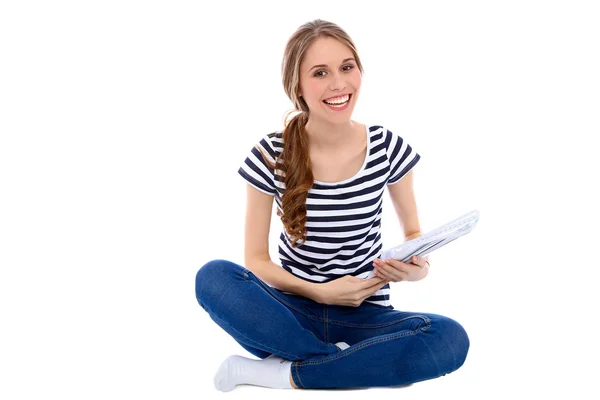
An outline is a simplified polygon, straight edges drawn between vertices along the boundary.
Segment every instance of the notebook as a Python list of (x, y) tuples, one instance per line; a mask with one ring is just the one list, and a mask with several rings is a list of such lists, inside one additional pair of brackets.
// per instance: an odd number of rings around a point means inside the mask
[[(388, 258), (399, 260), (406, 263), (411, 263), (411, 257), (414, 256), (424, 257), (436, 250), (442, 247), (473, 230), (479, 220), (479, 211), (475, 209), (419, 237), (396, 246), (382, 251), (380, 259), (384, 260)], [(364, 279), (367, 279), (376, 276), (372, 270)]]

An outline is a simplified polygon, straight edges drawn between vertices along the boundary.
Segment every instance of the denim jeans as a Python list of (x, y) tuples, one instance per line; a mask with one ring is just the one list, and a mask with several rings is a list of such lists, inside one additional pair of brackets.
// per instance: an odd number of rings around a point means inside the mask
[[(199, 303), (212, 319), (250, 353), (261, 359), (273, 354), (292, 361), (292, 379), (298, 388), (351, 388), (405, 385), (442, 376), (458, 369), (465, 361), (469, 347), (469, 338), (461, 325), (452, 319), (440, 315), (400, 311), (391, 306), (385, 307), (365, 302), (358, 307), (322, 304), (300, 295), (287, 295), (265, 283), (244, 267), (230, 261), (218, 259), (202, 265), (196, 276), (196, 296)], [(336, 346), (336, 342), (345, 342), (351, 346), (343, 350)]]

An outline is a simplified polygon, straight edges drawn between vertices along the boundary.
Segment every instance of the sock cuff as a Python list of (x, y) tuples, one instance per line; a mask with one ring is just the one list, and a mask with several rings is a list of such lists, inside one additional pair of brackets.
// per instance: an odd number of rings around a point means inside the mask
[(293, 387), (290, 382), (290, 378), (292, 361), (286, 360), (285, 361), (281, 363), (281, 367), (280, 371), (281, 371), (282, 388), (293, 388)]

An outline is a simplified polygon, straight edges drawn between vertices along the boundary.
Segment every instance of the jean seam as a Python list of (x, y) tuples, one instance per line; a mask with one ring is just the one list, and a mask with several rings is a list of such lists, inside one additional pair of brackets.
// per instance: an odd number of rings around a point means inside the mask
[[(283, 304), (308, 318), (312, 320), (323, 321), (323, 318), (318, 317), (308, 314), (294, 306), (283, 300), (272, 292), (274, 289), (265, 284), (257, 277), (253, 274), (257, 280), (259, 285), (266, 289), (274, 298)], [(248, 273), (252, 272), (246, 269), (245, 273), (245, 277), (248, 278)]]
[(425, 326), (414, 330), (400, 332), (393, 334), (384, 338), (378, 337), (366, 340), (365, 342), (358, 345), (351, 346), (344, 350), (331, 356), (329, 356), (319, 360), (309, 360), (297, 362), (296, 367), (297, 372), (299, 367), (311, 365), (316, 365), (337, 360), (363, 348), (382, 342), (417, 334), (421, 332), (425, 332), (432, 325), (428, 319)]
[(324, 341), (327, 342), (328, 342), (328, 325), (327, 327), (328, 321), (328, 317), (327, 315), (328, 309), (326, 305), (323, 306), (324, 324)]
[(288, 355), (292, 357), (293, 358), (297, 357), (296, 356), (290, 353), (288, 353), (284, 351), (280, 351), (270, 347), (267, 345), (263, 343), (256, 342), (256, 341), (247, 337), (247, 336), (240, 332), (229, 324), (229, 323), (224, 320), (220, 318), (215, 314), (211, 312), (210, 311), (210, 315), (225, 324), (231, 329), (247, 340), (251, 342), (255, 348), (258, 344), (258, 348), (262, 350), (264, 348), (263, 347), (272, 353), (279, 353)]
[[(439, 364), (438, 364), (436, 355), (431, 349), (429, 345), (421, 338), (421, 339), (429, 353), (431, 359), (435, 365), (437, 370), (437, 375), (441, 375), (441, 370)], [(450, 350), (453, 354), (452, 349), (450, 349)]]
[(293, 362), (294, 367), (296, 376), (298, 380), (298, 382), (297, 384), (299, 388), (305, 388), (305, 386), (302, 381), (299, 374), (298, 366), (298, 362)]
[(343, 321), (331, 320), (327, 320), (328, 324), (333, 324), (343, 326), (358, 328), (378, 328), (390, 326), (413, 318), (421, 318), (426, 324), (430, 324), (430, 319), (424, 315), (415, 314), (410, 316), (409, 316), (396, 321), (386, 322), (388, 323), (374, 324), (360, 324), (350, 323)]

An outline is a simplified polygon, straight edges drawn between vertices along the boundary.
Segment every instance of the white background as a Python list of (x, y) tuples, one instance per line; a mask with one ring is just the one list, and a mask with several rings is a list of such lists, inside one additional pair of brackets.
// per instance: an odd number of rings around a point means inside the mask
[[(471, 337), (471, 348), (464, 367), (444, 377), (398, 389), (369, 388), (386, 396), (420, 398), (503, 398), (559, 394), (590, 398), (598, 396), (597, 289), (598, 160), (595, 145), (600, 129), (600, 15), (596, 1), (430, 1), (426, 2), (336, 1), (270, 2), (122, 1), (3, 2), (0, 8), (0, 397), (4, 399), (47, 398), (78, 399), (162, 399), (245, 398), (251, 394), (280, 399), (281, 391), (243, 385), (226, 395), (213, 389), (212, 378), (222, 360), (232, 353), (254, 358), (221, 329), (195, 301), (194, 280), (197, 270), (210, 259), (223, 258), (242, 263), (246, 184), (236, 171), (254, 144), (267, 133), (282, 128), (284, 113), (293, 107), (281, 85), (280, 65), (285, 43), (298, 26), (317, 17), (337, 23), (354, 39), (365, 69), (361, 95), (352, 118), (357, 121), (383, 125), (404, 137), (423, 156), (415, 171), (415, 189), (422, 228), (427, 231), (473, 208), (481, 210), (481, 221), (472, 233), (433, 254), (431, 274), (421, 282), (392, 284), (392, 302), (396, 309), (446, 314), (462, 323)], [(384, 204), (383, 237), (385, 247), (398, 244), (403, 234), (388, 197)], [(287, 391), (286, 396), (325, 398), (364, 398), (366, 391)], [(274, 261), (281, 222), (274, 216), (270, 244)]]

